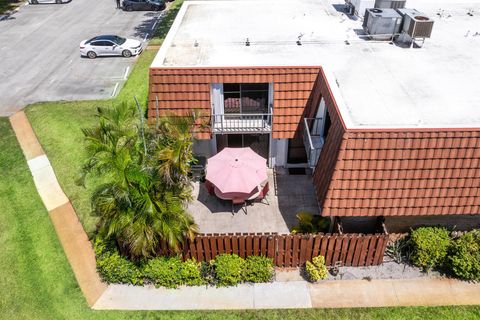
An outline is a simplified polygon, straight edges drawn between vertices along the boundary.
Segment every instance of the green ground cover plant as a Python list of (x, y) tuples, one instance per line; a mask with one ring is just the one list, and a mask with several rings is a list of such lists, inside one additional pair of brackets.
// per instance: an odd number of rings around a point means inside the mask
[(432, 270), (430, 269), (441, 267), (445, 260), (450, 244), (450, 237), (447, 229), (440, 227), (421, 227), (411, 232), (411, 238), (412, 254), (411, 258), (413, 264), (427, 271)]
[(454, 275), (462, 279), (469, 280), (480, 281), (480, 230), (475, 230), (469, 232), (454, 240), (449, 250), (448, 260), (447, 265)]

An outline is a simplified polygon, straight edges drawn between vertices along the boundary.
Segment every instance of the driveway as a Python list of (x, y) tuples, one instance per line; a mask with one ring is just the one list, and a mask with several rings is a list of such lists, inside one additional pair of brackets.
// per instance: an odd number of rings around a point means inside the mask
[(26, 5), (7, 20), (0, 21), (0, 116), (8, 116), (29, 104), (42, 101), (77, 100), (100, 99), (109, 98), (123, 83), (136, 58), (109, 57), (92, 60), (79, 57), (79, 41), (101, 34), (116, 34), (141, 40), (152, 35), (152, 29), (162, 14), (158, 12), (125, 12), (116, 9), (115, 0), (74, 0), (70, 3), (61, 5)]

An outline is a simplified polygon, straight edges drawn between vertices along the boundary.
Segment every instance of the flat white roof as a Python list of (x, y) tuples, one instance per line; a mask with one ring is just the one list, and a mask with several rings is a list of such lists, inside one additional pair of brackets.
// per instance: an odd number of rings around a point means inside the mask
[[(240, 66), (322, 66), (326, 71), (347, 128), (480, 128), (480, 0), (407, 0), (407, 7), (416, 9), (434, 19), (432, 37), (426, 41), (422, 48), (406, 48), (380, 41), (368, 41), (357, 35), (362, 29), (362, 21), (351, 19), (340, 10), (344, 2), (340, 0), (253, 0), (223, 1), (186, 1), (182, 7), (151, 67), (217, 67)], [(301, 34), (302, 45), (298, 46), (296, 42)], [(250, 42), (250, 46), (245, 46), (246, 37)]]

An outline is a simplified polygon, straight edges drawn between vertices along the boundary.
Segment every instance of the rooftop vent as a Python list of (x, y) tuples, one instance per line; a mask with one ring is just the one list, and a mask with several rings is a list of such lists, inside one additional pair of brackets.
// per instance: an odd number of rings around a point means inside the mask
[(372, 39), (377, 40), (391, 40), (395, 34), (399, 34), (401, 29), (401, 25), (402, 19), (401, 15), (393, 9), (380, 9), (374, 8), (372, 9), (366, 9), (364, 18), (363, 27), (366, 33), (370, 35)]
[(374, 7), (377, 8), (387, 8), (394, 9), (405, 8), (406, 0), (376, 0), (375, 3)]
[(434, 21), (428, 17), (424, 14), (420, 12), (415, 9), (396, 9), (403, 17), (403, 24), (402, 31), (409, 35), (412, 38), (430, 38), (431, 36)]

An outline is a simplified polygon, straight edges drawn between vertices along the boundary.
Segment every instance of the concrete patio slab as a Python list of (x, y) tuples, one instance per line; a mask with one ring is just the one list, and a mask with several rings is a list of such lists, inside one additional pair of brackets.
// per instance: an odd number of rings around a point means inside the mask
[(296, 223), (296, 214), (300, 211), (307, 211), (315, 214), (319, 212), (311, 175), (290, 175), (286, 172), (276, 172), (268, 170), (270, 190), (265, 200), (261, 202), (254, 202), (244, 208), (235, 205), (233, 215), (231, 202), (220, 200), (207, 192), (203, 183), (195, 182), (193, 194), (194, 200), (187, 208), (199, 226), (201, 233), (262, 233), (269, 232), (283, 234), (287, 234)]

